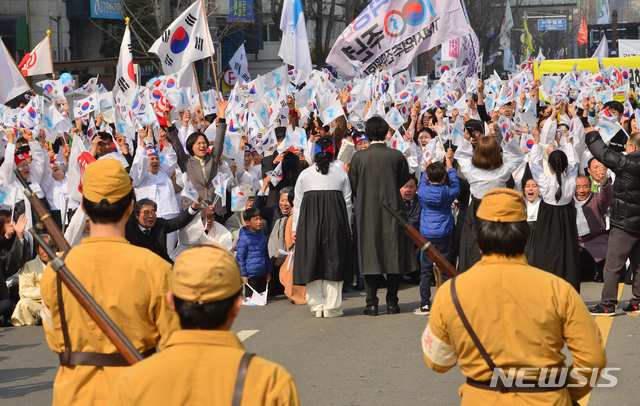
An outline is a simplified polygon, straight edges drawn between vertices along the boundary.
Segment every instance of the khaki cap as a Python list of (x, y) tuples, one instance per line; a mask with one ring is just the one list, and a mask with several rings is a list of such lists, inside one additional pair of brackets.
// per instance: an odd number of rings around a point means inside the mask
[(120, 162), (113, 159), (103, 159), (90, 163), (85, 170), (82, 186), (84, 198), (94, 203), (100, 203), (104, 198), (111, 204), (120, 200), (129, 194), (132, 189), (132, 183), (131, 179)]
[(512, 189), (504, 188), (496, 188), (486, 193), (481, 202), (476, 214), (480, 218), (488, 221), (508, 223), (525, 221), (527, 220), (525, 200), (523, 194)]
[(241, 290), (243, 283), (238, 263), (231, 252), (219, 244), (207, 243), (197, 245), (185, 251), (178, 256), (173, 266), (172, 279), (172, 290), (175, 296), (185, 301), (205, 303), (227, 299)]

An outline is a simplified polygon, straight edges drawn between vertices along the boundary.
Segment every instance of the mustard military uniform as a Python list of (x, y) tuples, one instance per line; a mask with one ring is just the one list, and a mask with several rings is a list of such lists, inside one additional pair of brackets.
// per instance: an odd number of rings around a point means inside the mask
[[(169, 339), (165, 350), (127, 370), (117, 380), (109, 404), (113, 406), (136, 405), (231, 405), (238, 368), (245, 351), (242, 344), (233, 332), (212, 330), (181, 330), (173, 333)], [(245, 382), (241, 405), (251, 406), (266, 405), (294, 406), (299, 405), (297, 389), (291, 376), (283, 367), (255, 355), (249, 364)]]
[[(177, 316), (168, 307), (165, 296), (170, 287), (171, 265), (156, 254), (146, 249), (133, 246), (124, 238), (108, 237), (88, 237), (83, 240), (80, 245), (70, 250), (65, 259), (68, 268), (129, 339), (141, 354), (158, 346), (162, 351), (172, 331), (180, 328)], [(53, 405), (106, 405), (114, 382), (127, 367), (107, 367), (79, 365), (75, 366), (61, 366), (54, 382)], [(64, 285), (62, 287), (62, 300), (64, 304), (65, 318), (68, 328), (71, 351), (111, 354), (119, 353), (117, 349)], [(47, 341), (51, 349), (57, 353), (63, 353), (65, 349), (57, 292), (57, 277), (52, 268), (48, 265), (41, 280), (42, 297), (50, 315), (43, 317)]]
[[(573, 368), (603, 368), (606, 364), (604, 345), (598, 327), (579, 295), (569, 283), (550, 273), (529, 266), (524, 255), (516, 258), (492, 255), (485, 256), (471, 269), (456, 277), (456, 288), (461, 306), (478, 337), (496, 365), (507, 375), (510, 367), (562, 367), (566, 358), (561, 352), (566, 342), (573, 357)], [(453, 304), (448, 280), (438, 291), (433, 304), (428, 325), (423, 335), (422, 344), (425, 358), (429, 367), (438, 372), (445, 372), (458, 363), (464, 376), (479, 381), (490, 381), (493, 374), (472, 341), (461, 321)], [(578, 400), (590, 392), (591, 387), (568, 388), (542, 393), (502, 393), (477, 388), (464, 384), (459, 391), (463, 405), (507, 405), (516, 404), (539, 405), (570, 405), (572, 400)], [(579, 374), (591, 379), (591, 372), (580, 370)]]
[[(436, 294), (430, 314), (429, 322), (422, 336), (422, 346), (425, 360), (431, 369), (443, 373), (458, 363), (467, 381), (459, 390), (463, 405), (546, 405), (568, 406), (591, 392), (591, 386), (573, 387), (561, 387), (556, 390), (545, 388), (535, 393), (522, 392), (520, 388), (510, 388), (507, 394), (487, 387), (495, 372), (488, 366), (490, 361), (508, 377), (510, 368), (537, 368), (522, 373), (537, 380), (540, 375), (549, 376), (539, 369), (545, 368), (564, 367), (566, 358), (561, 352), (566, 343), (573, 356), (573, 365), (568, 367), (567, 380), (569, 384), (579, 382), (568, 374), (572, 372), (583, 376), (582, 380), (590, 381), (596, 367), (599, 374), (606, 365), (604, 344), (596, 323), (576, 290), (568, 283), (555, 275), (530, 266), (524, 255), (507, 256), (500, 254), (484, 255), (477, 264), (464, 273), (445, 283)], [(498, 189), (497, 196), (486, 194), (478, 210), (478, 217), (489, 222), (525, 222), (524, 203), (520, 194), (515, 201), (508, 196), (517, 192)], [(476, 336), (481, 346), (476, 346), (470, 332), (464, 323), (465, 316), (471, 330)], [(462, 313), (458, 312), (453, 294), (454, 288)], [(483, 357), (480, 347), (484, 347), (487, 356)]]
[[(152, 355), (157, 345), (162, 351), (171, 333), (180, 328), (178, 319), (169, 307), (165, 297), (170, 288), (171, 264), (149, 250), (131, 245), (124, 237), (124, 223), (131, 206), (128, 206), (121, 219), (101, 228), (92, 229), (90, 237), (84, 239), (80, 245), (63, 254), (67, 267), (130, 341), (137, 350), (145, 356)], [(43, 302), (42, 318), (48, 344), (53, 351), (59, 354), (61, 366), (55, 380), (53, 389), (53, 405), (106, 405), (115, 380), (126, 368), (128, 364), (113, 344), (48, 265), (44, 272), (40, 283)], [(86, 168), (83, 181), (83, 197), (90, 202), (99, 203), (105, 200), (110, 204), (123, 201), (125, 197), (132, 196), (131, 180), (120, 163), (115, 160), (108, 159), (90, 163)]]

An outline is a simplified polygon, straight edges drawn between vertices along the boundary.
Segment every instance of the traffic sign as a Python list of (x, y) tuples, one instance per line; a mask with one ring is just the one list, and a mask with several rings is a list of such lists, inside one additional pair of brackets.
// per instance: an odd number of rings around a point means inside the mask
[(228, 86), (232, 86), (236, 84), (237, 78), (235, 75), (235, 72), (231, 69), (227, 69), (223, 74), (223, 79), (224, 83)]
[(566, 30), (566, 18), (550, 18), (546, 19), (538, 19), (538, 31), (562, 31)]

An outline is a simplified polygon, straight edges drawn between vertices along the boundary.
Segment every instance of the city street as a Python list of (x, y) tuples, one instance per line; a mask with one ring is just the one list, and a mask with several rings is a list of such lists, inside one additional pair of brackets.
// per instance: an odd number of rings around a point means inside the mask
[[(343, 304), (345, 317), (330, 319), (315, 319), (306, 306), (293, 306), (282, 296), (273, 300), (265, 307), (244, 307), (233, 328), (243, 340), (247, 350), (285, 366), (295, 379), (303, 405), (455, 405), (461, 403), (457, 391), (464, 379), (457, 366), (445, 374), (437, 374), (428, 368), (423, 358), (420, 343), (421, 334), (429, 319), (411, 313), (419, 304), (419, 291), (416, 285), (402, 285), (399, 296), (402, 313), (397, 315), (387, 315), (385, 306), (381, 304), (379, 317), (363, 316), (364, 292), (345, 294)], [(48, 349), (42, 327), (0, 328), (0, 406), (46, 405), (51, 403), (52, 386), (58, 366), (58, 357)], [(637, 388), (640, 371), (636, 350), (638, 342), (640, 318), (627, 316), (619, 310), (617, 316), (612, 318), (599, 317), (597, 321), (607, 344), (608, 366), (622, 369), (612, 373), (618, 380), (615, 388), (596, 388), (588, 400), (588, 405), (629, 405), (637, 403)], [(588, 306), (594, 305), (600, 297), (602, 284), (582, 283), (582, 295)], [(625, 307), (631, 294), (629, 286), (623, 286), (620, 307)]]

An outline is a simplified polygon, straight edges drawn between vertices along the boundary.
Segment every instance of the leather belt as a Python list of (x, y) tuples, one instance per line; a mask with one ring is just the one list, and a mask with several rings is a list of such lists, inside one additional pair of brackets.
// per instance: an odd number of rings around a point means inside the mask
[[(108, 367), (126, 367), (130, 365), (120, 353), (107, 354), (103, 353), (85, 352), (78, 352), (66, 351), (62, 353), (59, 353), (60, 363), (61, 366), (72, 366), (79, 365)], [(142, 353), (143, 357), (147, 358), (157, 352), (155, 347)]]

